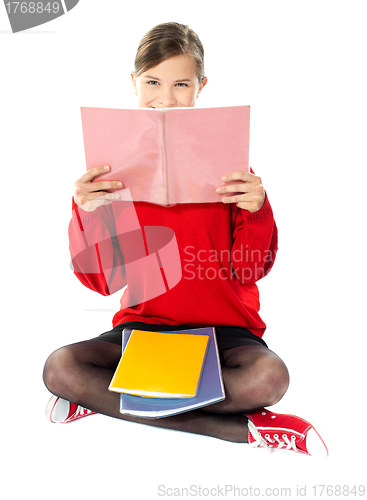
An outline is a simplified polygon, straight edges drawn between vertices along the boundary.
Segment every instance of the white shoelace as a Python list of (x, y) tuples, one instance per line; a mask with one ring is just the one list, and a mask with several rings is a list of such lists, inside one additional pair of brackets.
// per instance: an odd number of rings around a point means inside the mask
[(90, 414), (91, 412), (91, 410), (84, 408), (80, 406), (78, 406), (76, 411), (74, 415), (74, 417), (75, 417), (79, 415)]
[(291, 449), (297, 452), (296, 443), (296, 436), (292, 434), (290, 440), (286, 433), (282, 435), (283, 442), (279, 437), (278, 434), (274, 434), (274, 439), (271, 439), (269, 434), (265, 434), (263, 438), (253, 423), (249, 420), (248, 425), (249, 429), (255, 441), (250, 445), (253, 447), (266, 447), (290, 450)]
[(73, 420), (80, 415), (81, 416), (90, 414), (92, 411), (83, 407), (79, 406), (78, 406), (74, 414), (73, 414), (66, 420), (68, 421)]

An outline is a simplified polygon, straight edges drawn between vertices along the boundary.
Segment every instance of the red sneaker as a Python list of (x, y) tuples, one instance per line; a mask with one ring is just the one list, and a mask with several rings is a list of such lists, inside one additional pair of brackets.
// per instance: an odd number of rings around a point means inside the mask
[(48, 403), (46, 408), (45, 415), (48, 420), (53, 423), (68, 423), (83, 417), (95, 414), (95, 412), (84, 408), (68, 401), (53, 395), (50, 399)]
[(326, 457), (329, 453), (329, 448), (321, 434), (314, 425), (299, 417), (291, 415), (274, 413), (264, 408), (245, 414), (248, 419), (249, 434), (248, 435), (248, 442), (254, 447), (265, 447), (292, 450), (309, 455)]

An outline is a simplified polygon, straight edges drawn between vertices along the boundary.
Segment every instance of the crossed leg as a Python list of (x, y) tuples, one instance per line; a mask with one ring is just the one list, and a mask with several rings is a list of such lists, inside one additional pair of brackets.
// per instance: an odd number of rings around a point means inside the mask
[(247, 442), (248, 431), (247, 420), (243, 413), (266, 406), (272, 405), (279, 401), (286, 391), (289, 384), (288, 371), (283, 361), (274, 353), (262, 345), (246, 345), (225, 350), (223, 354), (222, 373), (226, 396), (225, 400), (197, 410), (159, 419), (147, 419), (124, 415), (119, 412), (119, 394), (109, 391), (108, 387), (121, 356), (121, 346), (101, 340), (89, 340), (63, 347), (52, 353), (46, 362), (43, 376), (46, 387), (54, 394), (62, 398), (99, 413), (124, 420), (150, 425), (210, 436), (233, 442)]

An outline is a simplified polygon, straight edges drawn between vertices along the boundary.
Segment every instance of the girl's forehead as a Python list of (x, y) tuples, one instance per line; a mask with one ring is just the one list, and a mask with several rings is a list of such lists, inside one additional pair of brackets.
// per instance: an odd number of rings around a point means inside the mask
[(196, 68), (194, 59), (187, 55), (180, 55), (176, 56), (173, 56), (163, 61), (159, 64), (143, 72), (141, 76), (155, 76), (153, 75), (170, 76), (176, 75), (180, 78), (186, 78), (190, 77), (195, 76), (196, 72)]

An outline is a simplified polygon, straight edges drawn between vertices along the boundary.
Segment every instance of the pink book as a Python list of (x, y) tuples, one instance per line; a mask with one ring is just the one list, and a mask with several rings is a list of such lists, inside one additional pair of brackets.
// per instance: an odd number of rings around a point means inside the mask
[(104, 164), (112, 166), (108, 173), (97, 177), (96, 180), (120, 180), (130, 191), (133, 201), (144, 201), (166, 206), (181, 203), (220, 202), (222, 196), (215, 191), (216, 187), (225, 184), (221, 179), (225, 174), (241, 170), (249, 171), (249, 126), (250, 110), (249, 106), (235, 106), (212, 108), (129, 109), (114, 109), (81, 107), (81, 113), (87, 169)]

